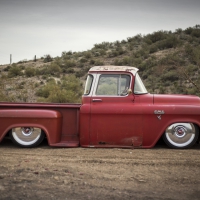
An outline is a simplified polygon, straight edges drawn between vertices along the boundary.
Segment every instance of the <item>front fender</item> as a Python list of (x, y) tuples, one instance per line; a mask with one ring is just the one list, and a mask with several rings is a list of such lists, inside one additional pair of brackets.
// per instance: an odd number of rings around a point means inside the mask
[[(192, 123), (198, 125), (196, 126), (200, 126), (200, 106), (196, 105), (192, 106), (192, 105), (155, 105), (151, 106), (144, 106), (143, 111), (143, 125), (144, 123), (143, 130), (144, 136), (143, 147), (146, 148), (151, 148), (155, 145), (167, 128), (169, 126), (174, 123)], [(156, 111), (164, 111), (160, 113), (155, 112)]]

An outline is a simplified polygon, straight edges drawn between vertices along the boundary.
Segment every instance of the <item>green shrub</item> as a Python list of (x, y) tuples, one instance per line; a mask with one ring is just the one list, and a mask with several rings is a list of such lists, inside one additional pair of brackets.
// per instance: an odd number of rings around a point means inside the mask
[(195, 37), (200, 38), (200, 29), (194, 29), (191, 34), (191, 35)]
[(126, 44), (128, 42), (126, 40), (122, 40), (121, 42), (122, 44)]
[(35, 75), (38, 75), (36, 76), (42, 75), (41, 70), (37, 68), (36, 70), (35, 68)]
[(102, 48), (99, 52), (101, 56), (102, 56), (106, 55), (106, 51), (103, 49)]
[(23, 65), (19, 65), (19, 68), (22, 70), (26, 69), (25, 68), (25, 66)]
[(179, 28), (175, 30), (175, 33), (180, 34), (184, 31), (180, 28)]
[(93, 59), (91, 59), (89, 63), (92, 65), (96, 64), (95, 63), (95, 60)]
[(79, 68), (83, 68), (84, 67), (84, 63), (77, 63), (77, 65), (75, 65)]
[(108, 57), (110, 58), (118, 56), (120, 54), (115, 50), (110, 51), (112, 52), (108, 52)]
[(62, 64), (63, 62), (61, 57), (57, 57), (53, 59), (55, 60), (53, 62), (59, 66), (62, 67)]
[(6, 72), (10, 70), (11, 66), (7, 66), (6, 69), (5, 67), (3, 71), (7, 71)]
[(88, 59), (92, 57), (92, 54), (89, 52), (85, 52), (84, 55), (85, 59)]
[(42, 102), (62, 103), (76, 103), (81, 101), (82, 89), (83, 89), (81, 85), (79, 78), (78, 80), (74, 75), (70, 75), (68, 76), (63, 78), (60, 83), (56, 83), (55, 80), (53, 80), (49, 82), (43, 87), (36, 92), (36, 96), (37, 94), (39, 97), (43, 97), (42, 98), (38, 100)]
[(193, 47), (189, 44), (188, 43), (185, 47), (185, 51), (187, 55), (191, 56), (193, 53)]
[(113, 63), (114, 65), (118, 66), (122, 66), (123, 65), (123, 61), (118, 59), (115, 59)]
[(44, 56), (44, 58), (43, 62), (45, 63), (53, 61), (53, 57), (52, 59), (51, 55), (48, 54)]
[(167, 32), (162, 31), (158, 31), (151, 34), (148, 34), (146, 37), (151, 40), (152, 43), (154, 43), (158, 41), (163, 40), (167, 38)]
[(137, 35), (133, 37), (133, 41), (135, 41), (139, 44), (142, 42), (143, 38), (141, 34), (137, 34)]
[(42, 79), (46, 80), (48, 77), (48, 75), (44, 75), (43, 74)]
[(190, 66), (186, 66), (185, 71), (186, 69), (187, 73), (190, 73), (188, 74), (192, 75), (198, 70), (198, 66), (194, 65), (188, 65)]
[(194, 49), (193, 54), (193, 60), (196, 65), (200, 66), (200, 47), (198, 47)]
[(31, 67), (27, 67), (25, 70), (25, 74), (27, 77), (31, 77), (35, 75), (35, 69)]
[(70, 55), (74, 54), (71, 52), (73, 51), (67, 51), (69, 52), (63, 51), (61, 55), (63, 57)]
[(85, 58), (81, 58), (80, 61), (82, 63), (86, 63), (87, 61), (87, 59)]
[(40, 97), (47, 98), (48, 98), (50, 94), (51, 86), (52, 86), (56, 83), (54, 82), (52, 83), (50, 82), (43, 87), (38, 89), (35, 94)]
[(125, 52), (122, 47), (118, 47), (116, 50), (118, 53), (118, 55), (121, 55), (125, 53)]
[(50, 64), (52, 65), (47, 66), (46, 70), (46, 74), (55, 75), (53, 76), (58, 76), (61, 72), (61, 68), (59, 67), (60, 66), (54, 63)]
[(95, 55), (93, 56), (97, 57), (101, 55), (99, 51), (96, 51), (92, 53)]
[(52, 77), (50, 77), (47, 79), (47, 83), (50, 82), (54, 82), (56, 80)]
[(187, 27), (189, 28), (186, 28), (184, 32), (189, 35), (192, 33), (193, 29), (192, 27)]
[(121, 44), (120, 41), (116, 40), (118, 41), (116, 41), (113, 43), (116, 47), (120, 47)]
[(34, 86), (36, 88), (40, 87), (39, 86), (39, 83), (35, 83)]
[(146, 44), (151, 45), (152, 44), (152, 40), (148, 37), (144, 37), (144, 40), (143, 40)]
[(132, 65), (137, 67), (139, 65), (142, 63), (142, 58), (132, 58)]
[(161, 41), (156, 44), (159, 49), (160, 49), (174, 48), (177, 47), (180, 43), (181, 45), (181, 42), (177, 37), (173, 36), (169, 36), (168, 38)]
[(1, 76), (0, 81), (0, 102), (12, 102), (14, 101), (14, 97), (9, 95), (8, 90), (6, 90), (7, 80), (8, 79), (4, 77), (3, 79)]
[(130, 43), (136, 39), (133, 37), (128, 37), (127, 39), (128, 43)]
[(40, 69), (36, 69), (35, 71), (36, 75), (45, 75), (47, 71), (47, 66), (43, 67), (45, 68)]
[(4, 93), (5, 92), (0, 90), (0, 102), (13, 102), (14, 100), (14, 98), (9, 96), (8, 95)]
[(162, 75), (162, 77), (163, 81), (175, 81), (179, 78), (176, 70), (173, 70), (169, 71)]
[(159, 89), (159, 94), (166, 94), (166, 89), (164, 89), (161, 85)]
[(16, 88), (19, 89), (24, 89), (24, 86), (26, 82), (24, 81), (23, 81), (17, 85)]
[(99, 66), (104, 65), (103, 61), (99, 60), (95, 60), (95, 61), (94, 65)]
[(132, 60), (130, 57), (126, 56), (122, 59), (122, 61), (123, 65), (128, 66), (128, 65), (131, 66)]
[(11, 65), (13, 66), (9, 69), (8, 76), (9, 78), (13, 78), (14, 77), (23, 75), (22, 70), (21, 72), (21, 68), (16, 65)]
[(175, 66), (181, 65), (185, 65), (185, 60), (181, 59), (183, 58), (181, 57), (176, 53), (172, 54), (169, 54), (159, 60), (158, 59), (158, 64), (161, 65), (177, 65)]
[(83, 69), (79, 71), (77, 71), (76, 70), (75, 75), (77, 78), (82, 77), (85, 75), (85, 71)]
[(72, 68), (70, 68), (66, 70), (66, 73), (75, 73), (75, 70)]
[(76, 66), (76, 63), (72, 60), (65, 60), (61, 67), (64, 68), (71, 68)]
[(158, 47), (154, 44), (152, 45), (151, 45), (149, 49), (149, 53), (155, 53), (158, 49)]
[(108, 42), (103, 42), (99, 44), (95, 44), (94, 47), (96, 49), (106, 49), (110, 47), (110, 43)]
[(189, 57), (191, 63), (194, 64), (199, 65), (200, 67), (200, 47), (198, 47), (194, 48), (194, 47), (190, 45), (186, 45), (185, 48), (186, 56)]

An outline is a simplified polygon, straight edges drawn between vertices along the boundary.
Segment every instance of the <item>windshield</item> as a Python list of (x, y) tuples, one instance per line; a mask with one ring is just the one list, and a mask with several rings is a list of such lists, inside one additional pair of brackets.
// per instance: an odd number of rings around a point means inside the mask
[(135, 77), (135, 78), (134, 93), (137, 94), (144, 94), (148, 93), (140, 77), (138, 73), (137, 73)]
[(93, 80), (93, 76), (89, 74), (87, 77), (85, 88), (84, 93), (84, 95), (88, 95), (90, 92)]

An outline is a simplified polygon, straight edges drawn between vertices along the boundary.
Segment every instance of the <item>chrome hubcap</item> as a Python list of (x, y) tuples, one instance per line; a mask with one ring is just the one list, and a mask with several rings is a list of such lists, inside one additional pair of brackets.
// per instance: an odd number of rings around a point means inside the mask
[(30, 136), (32, 134), (33, 130), (33, 128), (27, 127), (23, 127), (22, 126), (21, 131), (24, 136)]
[(181, 138), (183, 138), (187, 133), (187, 129), (183, 126), (177, 126), (176, 128), (175, 126), (173, 133), (176, 137)]
[(19, 144), (27, 146), (25, 145), (31, 145), (38, 141), (38, 140), (40, 137), (42, 133), (40, 128), (28, 127), (17, 127), (12, 129), (12, 133), (13, 137)]
[(195, 126), (191, 123), (175, 123), (168, 127), (165, 133), (166, 135), (167, 140), (173, 145), (179, 147), (184, 147), (191, 143), (194, 139), (195, 135)]

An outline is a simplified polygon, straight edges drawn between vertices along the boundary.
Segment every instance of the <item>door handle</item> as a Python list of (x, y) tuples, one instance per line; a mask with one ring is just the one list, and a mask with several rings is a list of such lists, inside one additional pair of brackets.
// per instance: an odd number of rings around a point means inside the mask
[(92, 99), (93, 102), (102, 102), (102, 99)]

